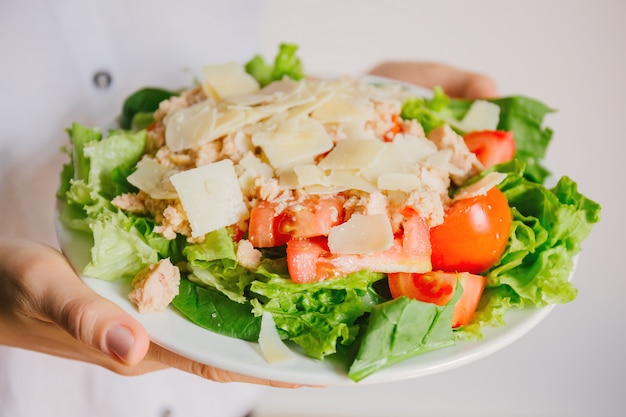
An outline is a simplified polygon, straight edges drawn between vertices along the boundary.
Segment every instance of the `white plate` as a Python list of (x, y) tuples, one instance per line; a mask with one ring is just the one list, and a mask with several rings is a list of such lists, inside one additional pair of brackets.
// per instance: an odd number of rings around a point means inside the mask
[[(355, 384), (340, 365), (335, 366), (330, 360), (320, 361), (300, 355), (293, 361), (285, 364), (267, 364), (258, 344), (219, 335), (196, 325), (184, 317), (172, 307), (161, 313), (139, 314), (127, 297), (131, 286), (123, 281), (111, 282), (82, 276), (85, 283), (100, 295), (114, 302), (143, 324), (154, 342), (177, 353), (202, 363), (251, 376), (296, 384), (329, 386)], [(477, 360), (495, 352), (520, 338), (545, 318), (554, 306), (539, 309), (511, 309), (505, 316), (506, 326), (498, 328), (483, 328), (483, 340), (458, 342), (453, 346), (428, 352), (379, 371), (359, 382), (359, 384), (380, 383), (418, 377), (445, 371)], [(90, 250), (93, 242), (91, 236), (68, 229), (58, 219), (58, 214), (55, 219), (60, 247), (78, 272), (89, 262)], [(413, 93), (426, 97), (431, 96), (432, 92), (416, 86), (381, 77), (368, 76), (364, 79), (373, 83), (392, 83), (402, 85)]]
[[(161, 313), (139, 314), (127, 297), (130, 287), (128, 283), (120, 281), (112, 282), (82, 276), (85, 283), (97, 293), (120, 306), (144, 326), (154, 342), (170, 350), (199, 362), (250, 376), (298, 384), (331, 386), (355, 384), (340, 366), (334, 366), (331, 361), (318, 361), (299, 354), (294, 361), (281, 364), (268, 364), (263, 357), (258, 344), (220, 335), (195, 325), (171, 307)], [(477, 341), (462, 341), (453, 346), (426, 353), (377, 372), (363, 380), (359, 384), (381, 383), (419, 377), (444, 371), (472, 362), (491, 354), (520, 338), (545, 318), (554, 307), (550, 306), (542, 309), (512, 309), (506, 315), (506, 326), (498, 328), (484, 328), (484, 339)], [(58, 238), (62, 250), (77, 271), (82, 271), (89, 260), (92, 239), (89, 235), (68, 229), (57, 218), (56, 225)]]

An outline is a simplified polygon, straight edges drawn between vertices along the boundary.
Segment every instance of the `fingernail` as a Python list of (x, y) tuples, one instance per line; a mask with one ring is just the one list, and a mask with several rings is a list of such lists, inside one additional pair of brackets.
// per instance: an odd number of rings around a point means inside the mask
[(117, 325), (108, 330), (105, 340), (107, 350), (114, 358), (127, 363), (132, 348), (135, 342), (134, 334), (125, 326)]

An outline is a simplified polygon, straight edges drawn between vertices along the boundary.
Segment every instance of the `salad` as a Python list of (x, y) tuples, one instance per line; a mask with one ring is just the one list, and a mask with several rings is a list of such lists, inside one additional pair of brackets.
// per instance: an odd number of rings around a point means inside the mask
[(63, 168), (59, 190), (60, 220), (66, 227), (92, 235), (91, 259), (81, 274), (104, 280), (129, 280), (134, 288), (128, 295), (139, 311), (159, 311), (171, 306), (200, 327), (231, 337), (259, 343), (270, 362), (285, 345), (311, 358), (342, 362), (350, 378), (357, 382), (381, 369), (414, 356), (455, 344), (459, 340), (479, 340), (485, 326), (505, 326), (505, 313), (512, 308), (538, 308), (574, 300), (577, 293), (569, 278), (582, 242), (599, 218), (600, 206), (579, 192), (575, 182), (566, 175), (547, 188), (550, 173), (541, 163), (553, 132), (542, 124), (546, 114), (554, 111), (539, 101), (521, 96), (469, 101), (450, 98), (439, 88), (421, 97), (414, 88), (390, 80), (343, 77), (328, 79), (306, 78), (295, 45), (283, 44), (272, 63), (257, 55), (246, 64), (232, 63), (206, 66), (197, 85), (177, 92), (147, 87), (126, 98), (117, 125), (106, 132), (77, 124), (68, 129), (70, 161)]

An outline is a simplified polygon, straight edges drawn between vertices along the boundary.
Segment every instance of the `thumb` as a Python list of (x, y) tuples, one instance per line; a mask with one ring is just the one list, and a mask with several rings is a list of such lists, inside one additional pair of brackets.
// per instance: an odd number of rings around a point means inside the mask
[(76, 288), (68, 295), (67, 288), (61, 291), (50, 291), (46, 294), (43, 305), (47, 316), (76, 339), (104, 353), (120, 363), (127, 365), (134, 365), (140, 362), (148, 352), (150, 340), (144, 328), (135, 320), (113, 303), (92, 292), (79, 281), (81, 288)]
[(45, 247), (35, 247), (33, 257), (24, 283), (30, 285), (34, 301), (31, 307), (37, 318), (55, 323), (80, 342), (102, 352), (123, 365), (134, 365), (141, 361), (147, 353), (150, 345), (150, 339), (142, 325), (112, 302), (96, 294), (81, 281), (65, 258), (55, 250)]

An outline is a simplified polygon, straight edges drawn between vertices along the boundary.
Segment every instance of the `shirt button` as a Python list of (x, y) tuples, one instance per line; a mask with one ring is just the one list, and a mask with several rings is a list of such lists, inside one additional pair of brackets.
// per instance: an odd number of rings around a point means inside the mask
[(107, 89), (112, 83), (112, 76), (108, 71), (104, 70), (96, 71), (92, 77), (92, 81), (95, 87), (99, 89)]
[(173, 417), (173, 414), (171, 410), (167, 408), (165, 408), (161, 413), (159, 417)]

